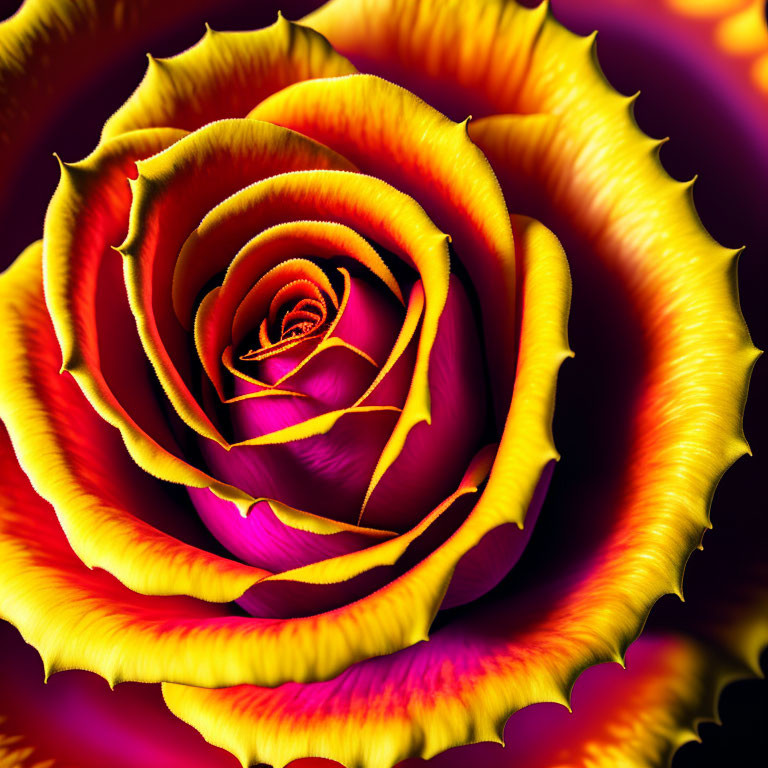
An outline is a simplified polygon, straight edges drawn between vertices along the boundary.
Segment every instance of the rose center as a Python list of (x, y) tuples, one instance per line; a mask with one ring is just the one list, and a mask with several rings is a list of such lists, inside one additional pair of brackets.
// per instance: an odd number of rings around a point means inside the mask
[(284, 342), (311, 338), (323, 331), (329, 318), (328, 306), (324, 292), (312, 280), (296, 279), (276, 291), (269, 304), (268, 310), (258, 328), (258, 341), (248, 345), (248, 351), (239, 356), (240, 360), (246, 362), (258, 361), (267, 351), (273, 351), (276, 344), (282, 346)]

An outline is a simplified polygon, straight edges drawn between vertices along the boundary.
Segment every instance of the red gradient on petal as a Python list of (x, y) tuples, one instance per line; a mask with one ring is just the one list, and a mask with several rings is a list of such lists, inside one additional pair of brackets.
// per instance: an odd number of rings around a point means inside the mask
[(129, 142), (117, 142), (106, 150), (95, 171), (90, 165), (87, 170), (71, 165), (61, 172), (78, 191), (71, 195), (76, 201), (78, 215), (67, 233), (70, 247), (65, 253), (61, 253), (61, 233), (55, 229), (48, 233), (49, 252), (44, 267), (48, 291), (66, 291), (67, 317), (54, 315), (60, 337), (63, 330), (71, 337), (61, 344), (74, 359), (65, 359), (63, 363), (85, 368), (96, 383), (104, 397), (119, 410), (124, 410), (137, 427), (169, 452), (179, 455), (179, 450), (168, 426), (166, 416), (159, 406), (153, 384), (153, 377), (136, 330), (136, 324), (127, 299), (122, 270), (122, 259), (112, 248), (120, 243), (127, 231), (131, 197), (128, 179), (136, 176), (136, 161), (163, 148), (183, 134), (171, 131)]
[(485, 378), (481, 347), (474, 316), (461, 282), (452, 274), (445, 307), (439, 321), (438, 330), (430, 358), (429, 379), (432, 413), (431, 424), (419, 423), (410, 432), (400, 455), (384, 475), (366, 506), (362, 524), (400, 531), (409, 529), (452, 492), (479, 446), (488, 421)]
[(176, 400), (195, 422), (216, 434), (216, 429), (193, 395), (191, 362), (188, 350), (188, 334), (174, 314), (172, 303), (172, 287), (175, 264), (186, 238), (210, 209), (235, 192), (252, 183), (273, 175), (301, 169), (350, 168), (349, 164), (342, 158), (317, 144), (289, 132), (264, 128), (265, 124), (247, 120), (230, 120), (213, 123), (186, 137), (190, 143), (173, 146), (173, 174), (160, 182), (148, 182), (141, 167), (132, 208), (138, 214), (130, 229), (136, 233), (124, 246), (127, 255), (126, 278), (135, 300), (134, 314), (140, 318), (143, 329), (145, 351), (153, 353), (158, 370), (171, 386)]
[[(398, 763), (398, 768), (463, 768), (468, 765), (481, 765), (487, 768), (508, 768), (513, 764), (522, 768), (550, 768), (555, 765), (585, 766), (613, 755), (617, 766), (622, 757), (630, 753), (632, 740), (651, 740), (653, 728), (669, 727), (663, 716), (673, 718), (677, 706), (675, 685), (684, 674), (680, 664), (686, 660), (689, 641), (674, 635), (655, 635), (650, 633), (644, 635), (631, 646), (626, 656), (626, 669), (615, 663), (597, 665), (589, 669), (576, 680), (571, 699), (572, 713), (561, 705), (552, 703), (535, 704), (518, 711), (507, 722), (503, 736), (506, 747), (487, 743), (466, 746), (450, 750), (430, 760), (411, 759)], [(309, 768), (311, 761), (291, 762), (291, 768)], [(672, 725), (682, 729), (694, 725), (686, 722)], [(336, 763), (325, 761), (328, 768)], [(676, 745), (668, 747), (670, 754)]]
[[(345, 155), (363, 172), (381, 178), (418, 201), (438, 228), (451, 236), (458, 259), (462, 260), (483, 300), (481, 311), (483, 332), (482, 343), (487, 349), (494, 405), (501, 423), (507, 409), (514, 379), (514, 341), (511, 327), (503, 321), (514, 298), (514, 263), (511, 231), (504, 231), (509, 223), (506, 208), (500, 221), (504, 201), (491, 169), (483, 160), (472, 166), (472, 186), (458, 183), (452, 176), (456, 166), (467, 161), (475, 147), (470, 142), (465, 146), (454, 144), (452, 162), (445, 162), (436, 142), (428, 140), (429, 132), (417, 133), (426, 122), (423, 113), (416, 119), (403, 119), (398, 112), (407, 101), (403, 90), (364, 75), (353, 75), (328, 81), (306, 81), (271, 96), (254, 109), (251, 115), (297, 131)], [(425, 106), (415, 100), (407, 105), (417, 113)], [(456, 134), (467, 129), (461, 124), (454, 124)], [(477, 201), (482, 196), (486, 205), (480, 210)]]
[[(61, 353), (50, 319), (41, 297), (39, 307), (33, 308), (24, 319), (24, 334), (28, 346), (29, 382), (57, 437), (59, 450), (68, 458), (68, 467), (79, 491), (99, 499), (102, 518), (95, 517), (91, 525), (95, 536), (100, 523), (115, 519), (123, 522), (138, 545), (170, 547), (210, 562), (220, 558), (206, 551), (213, 542), (205, 530), (195, 519), (193, 511), (178, 500), (166, 483), (141, 470), (129, 456), (119, 432), (97, 414), (69, 373), (59, 373)], [(194, 551), (185, 547), (186, 543), (195, 547)]]

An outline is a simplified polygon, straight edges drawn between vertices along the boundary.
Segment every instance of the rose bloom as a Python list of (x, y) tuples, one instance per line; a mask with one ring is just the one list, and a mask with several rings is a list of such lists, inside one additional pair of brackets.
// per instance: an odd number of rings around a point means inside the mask
[[(509, 0), (332, 0), (292, 23), (267, 4), (240, 25), (237, 4), (28, 1), (0, 29), (0, 101), (5, 248), (43, 224), (35, 200), (46, 199), (42, 237), (26, 247), (0, 278), (0, 604), (2, 655), (0, 765), (144, 766), (331, 765), (384, 768), (438, 755), (435, 766), (661, 765), (693, 737), (699, 719), (716, 717), (718, 695), (727, 682), (757, 672), (768, 634), (759, 459), (718, 492), (712, 558), (699, 554), (715, 487), (734, 461), (749, 451), (742, 424), (751, 369), (758, 355), (741, 313), (735, 269), (742, 243), (760, 247), (767, 239), (735, 178), (765, 191), (768, 161), (759, 141), (768, 90), (768, 39), (751, 3), (721, 3), (701, 12), (684, 2), (555, 3), (555, 11), (580, 33), (603, 25), (613, 34), (612, 71), (632, 86), (634, 67), (670, 91), (647, 120), (660, 136), (666, 119), (686, 135), (684, 95), (699, 76), (716, 84), (702, 102), (727, 127), (700, 135), (673, 162), (716, 169), (699, 204), (720, 245), (698, 217), (692, 183), (671, 178), (659, 158), (664, 139), (648, 138), (634, 119), (635, 98), (614, 90), (597, 64), (594, 35), (581, 36), (560, 23), (546, 4), (530, 8)], [(96, 147), (81, 161), (60, 160), (55, 192), (35, 173), (50, 124), (100, 126)], [(133, 67), (143, 45), (165, 39), (185, 48), (202, 18), (252, 28), (230, 33), (209, 25), (201, 39), (178, 56), (152, 58), (135, 92), (117, 90), (119, 61)], [(644, 24), (662, 31), (677, 59), (655, 73), (635, 57)], [(96, 104), (85, 98), (101, 66), (110, 74)], [(751, 271), (744, 297), (759, 305), (759, 279)]]

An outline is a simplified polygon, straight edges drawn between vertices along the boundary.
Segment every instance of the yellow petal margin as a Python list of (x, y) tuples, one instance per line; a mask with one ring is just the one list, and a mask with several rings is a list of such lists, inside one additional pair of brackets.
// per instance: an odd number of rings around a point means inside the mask
[[(168, 340), (161, 331), (173, 332), (183, 348), (185, 332), (178, 324), (172, 308), (172, 280), (177, 257), (186, 238), (209, 209), (247, 185), (274, 175), (292, 171), (335, 168), (350, 169), (350, 164), (333, 151), (297, 133), (265, 122), (242, 119), (228, 119), (212, 123), (186, 136), (164, 151), (137, 163), (139, 173), (132, 185), (133, 196), (128, 233), (118, 249), (124, 257), (124, 274), (130, 303), (144, 349), (166, 394), (180, 418), (192, 429), (228, 448), (227, 442), (193, 395), (175, 360), (170, 357)], [(158, 284), (167, 294), (157, 301)]]
[[(36, 542), (32, 533), (48, 528), (53, 541), (59, 534), (47, 504), (27, 487), (18, 466), (14, 476), (5, 471), (4, 479), (24, 497), (9, 494), (0, 517), (0, 574), (9, 587), (2, 594), (1, 614), (19, 628), (25, 639), (39, 650), (48, 672), (73, 668), (92, 670), (113, 683), (124, 680), (179, 683), (192, 686), (223, 687), (248, 683), (274, 687), (289, 681), (307, 682), (331, 679), (357, 661), (389, 654), (424, 640), (457, 561), (486, 532), (474, 519), (427, 559), (373, 594), (331, 612), (290, 620), (256, 619), (225, 615), (226, 608), (190, 598), (145, 596), (126, 588), (101, 570), (89, 570), (64, 543)], [(550, 429), (556, 370), (565, 353), (562, 349), (567, 302), (567, 269), (557, 243), (537, 225), (530, 227), (552, 251), (540, 252), (531, 272), (540, 276), (529, 287), (536, 297), (545, 292), (544, 304), (530, 317), (533, 325), (527, 338), (532, 350), (518, 376), (519, 408), (503, 438), (514, 443), (523, 430), (521, 451), (534, 470), (552, 454)], [(31, 380), (22, 376), (2, 377), (12, 390), (0, 397), (1, 415), (26, 444), (19, 452), (28, 464), (49, 460), (48, 449), (58, 438), (48, 417), (34, 412), (35, 399), (25, 393), (54, 375), (52, 371)], [(42, 302), (39, 246), (32, 246), (2, 278), (6, 312), (3, 328), (30, 341), (41, 338), (19, 323), (20, 308), (37, 308), (37, 322), (50, 327)], [(15, 370), (34, 358), (14, 335), (3, 348)], [(538, 478), (518, 479), (522, 493), (515, 505), (506, 498), (503, 513), (511, 507), (522, 517)], [(318, 173), (290, 174), (269, 181), (314, 177)], [(40, 443), (33, 427), (48, 430)], [(443, 239), (433, 239), (428, 231), (424, 248)], [(326, 172), (337, 178), (355, 178), (350, 174)], [(22, 510), (30, 526), (18, 526)], [(498, 524), (497, 516), (490, 515), (486, 524)], [(54, 486), (58, 476), (52, 471), (49, 479)], [(535, 422), (535, 435), (529, 427), (529, 419)], [(561, 287), (550, 294), (553, 282)], [(547, 322), (536, 322), (540, 312)], [(494, 494), (489, 484), (484, 494)]]
[[(98, 344), (92, 339), (105, 329), (98, 327), (94, 308), (96, 285), (92, 277), (98, 273), (102, 258), (111, 257), (109, 235), (119, 238), (127, 227), (127, 221), (111, 222), (115, 216), (128, 215), (130, 196), (124, 165), (133, 165), (135, 159), (157, 152), (185, 134), (174, 129), (153, 129), (127, 134), (103, 144), (81, 163), (70, 165), (62, 164), (62, 177), (52, 199), (46, 216), (43, 241), (45, 293), (53, 324), (61, 346), (63, 369), (70, 372), (95, 410), (110, 424), (118, 428), (131, 456), (142, 469), (164, 480), (194, 487), (208, 487), (218, 496), (233, 502), (242, 511), (248, 511), (254, 500), (242, 491), (212, 478), (171, 452), (166, 444), (148, 433), (115, 397), (98, 366)], [(93, 225), (100, 215), (110, 223), (108, 227)], [(87, 274), (76, 276), (77, 269), (83, 263)], [(146, 397), (148, 405), (156, 407), (154, 395)], [(77, 302), (82, 296), (85, 306), (77, 307)]]
[(243, 117), (263, 99), (293, 83), (315, 78), (335, 77), (356, 72), (355, 67), (332, 48), (324, 38), (315, 31), (288, 21), (278, 14), (276, 23), (265, 29), (243, 32), (217, 32), (208, 27), (204, 36), (197, 45), (179, 55), (165, 59), (150, 57), (145, 77), (133, 95), (104, 125), (102, 141), (139, 128), (170, 126), (193, 130), (217, 119)]
[[(336, 170), (284, 172), (253, 184), (234, 194), (209, 212), (187, 240), (179, 257), (180, 268), (195, 268), (200, 285), (230, 263), (224, 257), (237, 251), (249, 241), (254, 230), (291, 220), (329, 220), (344, 224), (415, 265), (421, 276), (426, 299), (416, 363), (408, 396), (398, 423), (398, 435), (403, 442), (411, 426), (430, 419), (430, 403), (428, 373), (429, 356), (447, 295), (450, 266), (448, 236), (439, 230), (416, 201), (380, 179), (362, 174)], [(389, 459), (393, 462), (398, 454), (391, 448)], [(276, 127), (295, 137), (300, 135)]]
[[(297, 83), (267, 98), (248, 115), (252, 118), (266, 120), (299, 132), (347, 156), (361, 171), (379, 177), (416, 199), (439, 228), (448, 233), (482, 300), (483, 342), (487, 349), (492, 385), (496, 396), (497, 424), (503, 423), (514, 379), (514, 328), (498, 319), (508, 317), (515, 300), (515, 264), (513, 239), (504, 198), (487, 159), (467, 137), (467, 121), (453, 122), (410, 92), (382, 78), (362, 74)], [(389, 445), (385, 450), (381, 469), (377, 468), (375, 483), (397, 455)], [(398, 428), (391, 445), (397, 446), (408, 430)]]
[[(0, 278), (0, 371), (0, 418), (7, 426), (18, 458), (38, 493), (54, 506), (60, 524), (79, 558), (90, 568), (97, 566), (112, 573), (131, 589), (146, 594), (185, 594), (217, 602), (229, 602), (270, 573), (203, 551), (160, 532), (131, 513), (129, 484), (137, 482), (129, 473), (138, 470), (126, 453), (122, 467), (106, 455), (96, 442), (89, 444), (88, 435), (114, 446), (120, 455), (125, 452), (116, 432), (94, 412), (67, 373), (58, 372), (59, 351), (43, 298), (40, 242), (31, 245)], [(170, 499), (162, 497), (153, 503), (168, 504)], [(74, 426), (72, 413), (79, 424)]]

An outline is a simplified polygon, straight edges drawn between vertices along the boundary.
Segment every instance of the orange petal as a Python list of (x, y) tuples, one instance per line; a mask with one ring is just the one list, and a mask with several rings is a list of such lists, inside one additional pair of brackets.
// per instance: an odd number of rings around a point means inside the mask
[(491, 116), (470, 124), (469, 131), (498, 172), (511, 209), (524, 206), (588, 245), (586, 251), (629, 309), (643, 333), (643, 367), (636, 410), (625, 422), (631, 436), (628, 457), (618, 484), (611, 534), (599, 554), (600, 565), (564, 598), (559, 620), (537, 636), (547, 643), (571, 621), (589, 641), (561, 654), (562, 667), (578, 670), (597, 659), (617, 658), (640, 630), (651, 605), (665, 592), (679, 592), (683, 565), (708, 524), (708, 504), (721, 474), (747, 449), (741, 422), (749, 375), (757, 355), (739, 311), (735, 275), (735, 252), (716, 245), (704, 230), (692, 205), (690, 184), (676, 183), (666, 175), (657, 156), (660, 144), (641, 134), (632, 117), (632, 100), (613, 92), (596, 65), (594, 38), (578, 38), (553, 20), (545, 3), (534, 10), (496, 0), (465, 3), (428, 0), (415, 5), (395, 0), (361, 6), (347, 0), (333, 0), (310, 19), (332, 42), (362, 64), (393, 67), (424, 95), (438, 94), (440, 83), (451, 82), (451, 96)]
[(313, 262), (303, 258), (288, 258), (268, 271), (249, 289), (237, 308), (232, 319), (232, 341), (237, 347), (268, 312), (272, 300), (280, 287), (287, 285), (292, 281), (303, 280), (316, 287), (330, 297), (333, 304), (338, 308), (336, 293), (326, 273)]
[[(131, 200), (127, 177), (135, 173), (135, 160), (153, 153), (183, 137), (184, 133), (170, 129), (155, 129), (127, 134), (104, 144), (81, 163), (62, 166), (62, 178), (49, 206), (44, 233), (44, 274), (46, 299), (63, 355), (63, 369), (71, 373), (95, 410), (108, 422), (119, 429), (132, 458), (146, 471), (165, 480), (198, 487), (208, 487), (245, 509), (253, 500), (228, 484), (217, 482), (181, 458), (149, 378), (144, 375), (146, 359), (135, 331), (135, 321), (127, 302), (119, 261), (110, 247), (124, 235)], [(104, 356), (111, 337), (120, 347)]]
[(0, 616), (14, 624), (42, 656), (47, 675), (64, 669), (89, 669), (114, 684), (124, 680), (147, 682), (173, 681), (187, 685), (224, 686), (250, 682), (273, 686), (289, 680), (329, 679), (359, 659), (388, 653), (423, 639), (424, 621), (414, 621), (413, 607), (421, 604), (422, 586), (408, 584), (394, 600), (387, 589), (335, 612), (289, 621), (261, 620), (229, 615), (223, 606), (186, 597), (150, 597), (133, 592), (100, 569), (90, 570), (73, 554), (47, 503), (34, 492), (18, 465), (8, 440), (0, 442), (0, 571), (3, 587), (0, 596)]
[(327, 221), (288, 221), (267, 228), (243, 245), (229, 265), (224, 259), (227, 253), (202, 252), (194, 232), (182, 250), (175, 268), (173, 282), (173, 304), (178, 320), (187, 327), (192, 316), (193, 302), (206, 282), (218, 272), (227, 269), (224, 281), (225, 294), (232, 303), (239, 303), (244, 295), (243, 288), (250, 285), (266, 271), (285, 259), (297, 255), (297, 249), (311, 248), (310, 254), (325, 258), (343, 254), (358, 261), (384, 282), (403, 304), (402, 293), (390, 270), (372, 247), (350, 227)]
[(267, 315), (271, 303), (279, 289), (299, 279), (304, 279), (312, 286), (317, 286), (318, 297), (320, 289), (335, 299), (335, 292), (326, 274), (311, 261), (301, 258), (290, 258), (269, 269), (255, 283), (245, 286), (242, 295), (236, 295), (230, 302), (224, 288), (214, 288), (202, 301), (196, 314), (194, 337), (199, 358), (206, 372), (222, 398), (224, 398), (224, 385), (221, 375), (220, 361), (224, 350), (229, 346), (236, 348), (241, 344), (247, 334), (252, 332)]
[[(530, 676), (521, 665), (519, 686), (498, 685), (505, 666), (504, 649), (495, 649), (499, 665), (464, 648), (460, 636), (469, 637), (464, 626), (444, 640), (445, 629), (438, 630), (427, 643), (352, 667), (332, 682), (299, 687), (289, 684), (270, 690), (247, 685), (223, 691), (165, 685), (165, 698), (173, 712), (202, 731), (208, 740), (233, 752), (244, 765), (266, 761), (278, 765), (310, 753), (352, 764), (364, 759), (375, 766), (389, 766), (414, 753), (427, 757), (458, 743), (482, 739), (498, 740), (497, 730), (509, 711), (544, 696), (563, 697), (557, 656), (544, 652), (529, 660), (526, 646), (514, 646), (522, 664), (541, 664)], [(550, 432), (557, 370), (568, 352), (565, 335), (570, 293), (569, 271), (558, 242), (537, 222), (517, 220), (524, 313), (518, 371), (512, 407), (487, 486), (469, 517), (445, 543), (374, 596), (387, 594), (399, 603), (405, 585), (419, 584), (418, 601), (408, 607), (420, 624), (427, 609), (430, 622), (442, 599), (457, 561), (491, 529), (509, 522), (522, 523), (542, 469), (556, 456)], [(332, 712), (333, 725), (304, 716), (304, 705), (316, 712)], [(364, 689), (371, 706), (360, 707), (359, 696)], [(492, 642), (502, 645), (505, 638), (494, 633)], [(348, 562), (367, 557), (363, 551)], [(394, 547), (394, 540), (377, 546)], [(505, 619), (520, 621), (525, 614)], [(520, 632), (531, 628), (523, 621)]]
[[(417, 359), (410, 392), (391, 442), (378, 471), (379, 477), (395, 459), (411, 427), (429, 418), (428, 359), (448, 290), (449, 258), (446, 236), (439, 231), (415, 201), (382, 181), (370, 176), (334, 171), (312, 171), (281, 174), (252, 185), (233, 195), (211, 211), (203, 220), (185, 244), (185, 269), (203, 263), (202, 255), (231, 253), (245, 245), (255, 229), (276, 224), (275, 220), (334, 220), (353, 229), (415, 265), (421, 274), (426, 299)], [(212, 257), (195, 277), (202, 284), (222, 268)]]
[[(346, 268), (338, 268), (344, 281), (344, 290), (341, 303), (333, 320), (325, 329), (294, 340), (289, 339), (267, 348), (260, 354), (249, 355), (248, 360), (268, 360), (272, 358), (282, 358), (292, 350), (298, 354), (288, 358), (289, 365), (281, 367), (265, 376), (268, 381), (260, 381), (234, 365), (232, 345), (226, 347), (221, 356), (222, 364), (232, 375), (257, 387), (254, 391), (248, 394), (239, 394), (222, 400), (226, 403), (238, 402), (251, 397), (260, 397), (270, 390), (275, 390), (287, 383), (292, 387), (296, 394), (303, 394), (296, 389), (295, 379), (303, 374), (305, 380), (312, 375), (310, 371), (313, 365), (320, 365), (318, 357), (327, 350), (346, 350), (358, 356), (377, 369), (377, 364), (367, 353), (344, 340), (337, 333), (339, 322), (343, 320), (351, 289), (351, 278)], [(214, 289), (201, 303), (197, 317), (201, 319), (201, 327), (204, 315), (216, 310), (218, 306), (218, 289)], [(205, 320), (206, 325), (212, 326), (212, 322)], [(226, 302), (221, 302), (222, 306), (226, 306)]]

